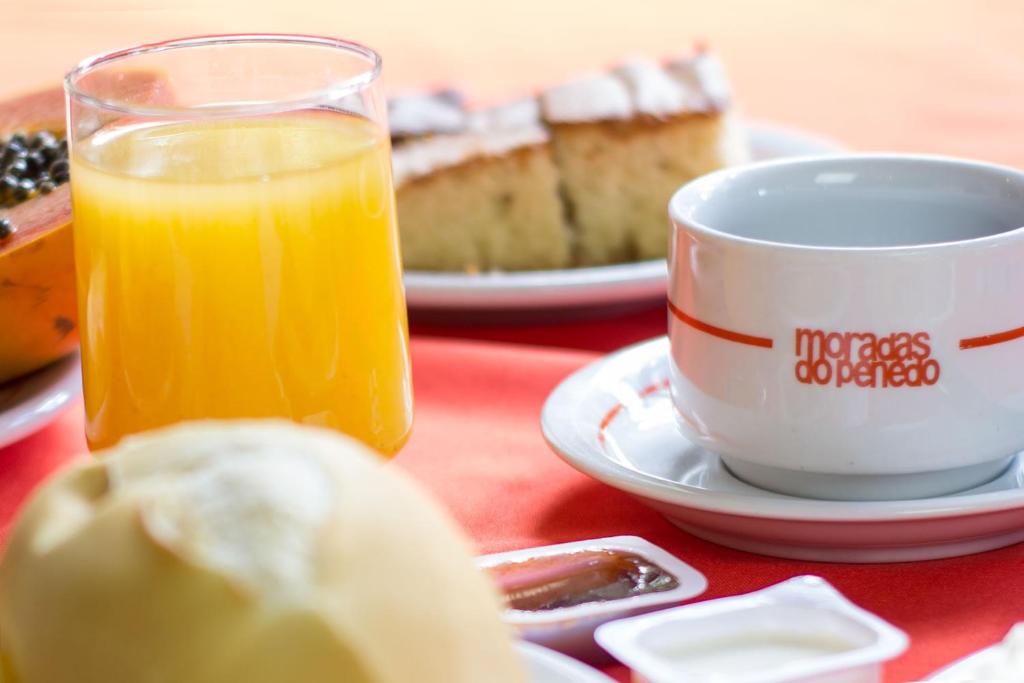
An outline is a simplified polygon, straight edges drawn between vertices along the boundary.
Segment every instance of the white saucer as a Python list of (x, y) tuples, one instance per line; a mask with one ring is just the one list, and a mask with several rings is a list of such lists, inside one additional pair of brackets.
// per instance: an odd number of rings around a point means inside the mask
[[(665, 296), (667, 269), (663, 259), (607, 266), (558, 270), (484, 273), (479, 274), (406, 271), (405, 276), (407, 303), (414, 313), (438, 316), (446, 312), (476, 312), (475, 318), (488, 312), (558, 311), (568, 309), (615, 310), (647, 304)], [(754, 161), (796, 156), (835, 153), (843, 149), (838, 143), (802, 130), (761, 123), (747, 123)]]
[(690, 444), (677, 429), (666, 384), (668, 373), (668, 339), (660, 338), (629, 347), (595, 362), (564, 380), (548, 398), (542, 414), (542, 430), (549, 445), (569, 464), (592, 477), (631, 494), (666, 516), (671, 522), (694, 535), (730, 547), (768, 555), (817, 561), (872, 563), (923, 560), (977, 553), (1024, 541), (1024, 458), (1017, 456), (1002, 475), (983, 486), (945, 497), (900, 501), (838, 502), (791, 497), (750, 486), (735, 478), (722, 465), (717, 456)]
[(521, 641), (516, 644), (517, 649), (526, 661), (530, 683), (612, 683), (612, 679), (585, 664), (560, 653), (532, 643)]
[(67, 404), (81, 394), (81, 375), (78, 355), (77, 353), (20, 379), (0, 385), (0, 449), (37, 431), (56, 418)]

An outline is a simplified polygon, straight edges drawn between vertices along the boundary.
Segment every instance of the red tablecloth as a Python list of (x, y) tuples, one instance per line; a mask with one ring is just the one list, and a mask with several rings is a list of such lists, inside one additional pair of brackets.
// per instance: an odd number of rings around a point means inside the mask
[[(892, 565), (834, 565), (781, 560), (725, 549), (687, 535), (626, 495), (594, 481), (568, 467), (548, 450), (538, 430), (538, 415), (547, 393), (566, 375), (598, 356), (589, 353), (507, 345), (419, 338), (413, 344), (417, 416), (414, 437), (395, 461), (436, 492), (484, 552), (616, 534), (637, 534), (658, 543), (704, 572), (710, 581), (707, 598), (751, 591), (806, 572), (824, 576), (854, 601), (906, 630), (912, 637), (911, 650), (887, 667), (886, 680), (901, 683), (918, 679), (950, 661), (1000, 639), (1013, 622), (1024, 618), (1024, 593), (1020, 590), (1024, 559), (1024, 545), (962, 558)], [(0, 519), (6, 524), (25, 495), (46, 474), (85, 449), (79, 404), (46, 429), (0, 452)], [(609, 671), (625, 682), (626, 672), (619, 666)]]

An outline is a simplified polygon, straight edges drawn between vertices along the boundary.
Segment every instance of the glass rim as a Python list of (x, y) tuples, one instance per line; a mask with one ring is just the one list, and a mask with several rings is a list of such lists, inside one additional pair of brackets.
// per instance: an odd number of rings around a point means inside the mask
[[(143, 44), (114, 50), (88, 57), (77, 64), (64, 78), (64, 89), (67, 96), (90, 106), (121, 113), (145, 116), (169, 115), (200, 118), (218, 114), (252, 115), (278, 113), (321, 106), (327, 102), (358, 92), (375, 82), (381, 73), (382, 59), (374, 49), (353, 41), (316, 35), (280, 33), (238, 33), (201, 35)], [(101, 97), (90, 94), (77, 85), (81, 77), (98, 67), (137, 56), (195, 47), (233, 44), (276, 44), (328, 48), (333, 48), (363, 57), (367, 60), (367, 68), (355, 75), (298, 97), (269, 101), (234, 103), (204, 107), (161, 105), (135, 105), (116, 98)]]

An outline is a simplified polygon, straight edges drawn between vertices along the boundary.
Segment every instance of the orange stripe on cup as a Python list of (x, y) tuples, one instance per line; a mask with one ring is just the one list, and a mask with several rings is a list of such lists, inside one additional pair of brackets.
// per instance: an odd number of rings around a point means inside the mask
[(1024, 337), (1024, 326), (1009, 330), (977, 337), (962, 339), (960, 342), (960, 349), (963, 350), (993, 345), (1015, 340)]
[(676, 306), (672, 301), (668, 301), (668, 308), (677, 319), (693, 328), (710, 335), (733, 342), (764, 348), (773, 348), (773, 339), (754, 336), (728, 330), (708, 324), (690, 316)]

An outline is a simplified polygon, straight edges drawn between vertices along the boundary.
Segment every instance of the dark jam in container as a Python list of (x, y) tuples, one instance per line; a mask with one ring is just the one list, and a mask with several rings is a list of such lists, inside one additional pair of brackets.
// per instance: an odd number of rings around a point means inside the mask
[(505, 594), (507, 607), (527, 611), (541, 611), (574, 606), (587, 603), (603, 602), (674, 589), (679, 585), (676, 578), (658, 565), (635, 553), (616, 550), (594, 550), (544, 556), (485, 568)]

